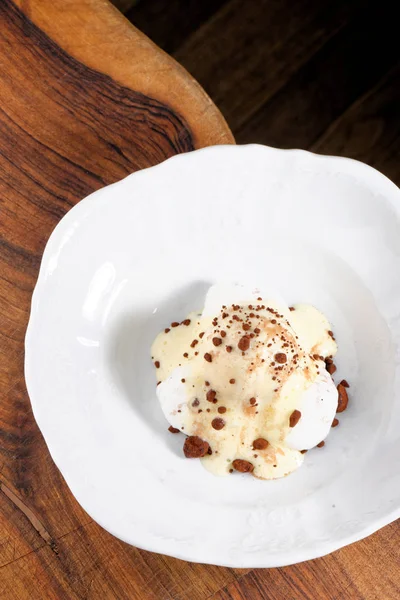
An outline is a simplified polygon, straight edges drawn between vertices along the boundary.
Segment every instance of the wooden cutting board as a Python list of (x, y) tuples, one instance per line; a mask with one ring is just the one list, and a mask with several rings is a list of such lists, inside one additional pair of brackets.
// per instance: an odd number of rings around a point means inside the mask
[(243, 570), (191, 564), (139, 550), (117, 540), (92, 521), (76, 502), (55, 466), (33, 418), (23, 378), (24, 340), (32, 293), (46, 241), (58, 221), (77, 202), (91, 192), (134, 171), (156, 164), (174, 154), (217, 143), (234, 143), (231, 132), (216, 106), (188, 73), (127, 22), (121, 14), (105, 0), (0, 0), (0, 495), (0, 598), (5, 600), (90, 599), (168, 600), (247, 599), (399, 598), (400, 526), (394, 523), (372, 537), (328, 557), (297, 566), (270, 570)]

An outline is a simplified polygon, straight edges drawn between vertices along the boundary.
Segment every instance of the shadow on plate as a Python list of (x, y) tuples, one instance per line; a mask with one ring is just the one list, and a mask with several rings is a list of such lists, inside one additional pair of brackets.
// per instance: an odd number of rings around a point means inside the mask
[(168, 431), (168, 424), (161, 410), (156, 395), (156, 373), (151, 357), (151, 346), (157, 334), (175, 320), (183, 320), (190, 311), (202, 309), (206, 293), (211, 284), (206, 282), (199, 281), (187, 285), (168, 297), (154, 309), (145, 307), (120, 316), (112, 328), (107, 344), (106, 360), (115, 382), (132, 409), (151, 429), (158, 436), (162, 436), (171, 450), (181, 455), (182, 441), (182, 435), (171, 435)]

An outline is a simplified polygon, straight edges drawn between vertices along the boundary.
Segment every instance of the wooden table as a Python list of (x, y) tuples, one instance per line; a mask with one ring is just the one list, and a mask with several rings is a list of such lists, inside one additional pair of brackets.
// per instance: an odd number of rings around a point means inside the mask
[(400, 598), (400, 525), (396, 522), (363, 541), (323, 558), (292, 567), (268, 570), (242, 570), (192, 564), (138, 550), (112, 537), (90, 519), (75, 501), (51, 459), (32, 415), (23, 377), (23, 346), (32, 293), (46, 240), (57, 222), (75, 203), (94, 190), (119, 179), (131, 172), (158, 163), (173, 154), (216, 143), (233, 143), (233, 137), (219, 111), (192, 77), (127, 22), (118, 11), (104, 0), (0, 0), (0, 458), (0, 598), (5, 600), (84, 599), (182, 600), (335, 599), (339, 598), (388, 600)]

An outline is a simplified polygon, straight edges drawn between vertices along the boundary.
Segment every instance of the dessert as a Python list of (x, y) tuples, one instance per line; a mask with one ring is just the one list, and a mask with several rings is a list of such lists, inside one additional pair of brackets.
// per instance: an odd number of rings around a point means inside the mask
[(182, 322), (174, 321), (158, 335), (152, 346), (152, 355), (157, 377), (157, 395), (162, 409), (173, 431), (179, 430), (188, 436), (184, 443), (184, 455), (189, 458), (200, 458), (206, 468), (219, 476), (234, 471), (249, 473), (263, 479), (273, 479), (287, 475), (299, 467), (304, 460), (306, 451), (321, 444), (338, 420), (334, 415), (347, 407), (347, 382), (343, 381), (336, 387), (331, 376), (335, 370), (333, 360), (337, 347), (330, 325), (324, 315), (311, 305), (300, 304), (289, 308), (280, 298), (270, 298), (258, 290), (236, 285), (213, 285), (207, 294), (203, 311), (190, 313)]

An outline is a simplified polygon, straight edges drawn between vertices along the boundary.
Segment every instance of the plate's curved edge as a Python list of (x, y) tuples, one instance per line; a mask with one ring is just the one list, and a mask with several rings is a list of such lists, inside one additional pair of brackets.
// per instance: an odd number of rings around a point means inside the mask
[[(75, 217), (100, 199), (109, 194), (110, 190), (118, 188), (148, 173), (163, 169), (169, 164), (184, 160), (192, 160), (195, 155), (217, 153), (223, 148), (225, 152), (236, 153), (246, 151), (278, 154), (282, 156), (299, 156), (312, 161), (320, 161), (326, 163), (336, 162), (343, 165), (350, 165), (354, 168), (379, 178), (391, 191), (397, 193), (400, 201), (400, 188), (386, 176), (372, 166), (352, 158), (330, 155), (324, 155), (301, 149), (283, 149), (266, 146), (260, 144), (232, 145), (226, 144), (206, 147), (192, 152), (179, 154), (171, 157), (161, 163), (133, 173), (114, 183), (95, 191), (77, 203), (63, 216), (50, 235), (44, 250), (37, 280), (32, 297), (32, 306), (35, 292), (41, 279), (48, 254), (57, 237), (65, 226)], [(400, 214), (400, 204), (395, 207)]]
[[(237, 561), (228, 558), (210, 557), (199, 556), (200, 552), (191, 552), (190, 550), (185, 554), (173, 551), (162, 543), (144, 544), (142, 542), (127, 538), (122, 534), (113, 530), (104, 523), (101, 518), (98, 518), (85, 508), (85, 504), (74, 494), (75, 498), (93, 520), (109, 533), (114, 536), (131, 545), (146, 551), (158, 553), (182, 560), (196, 563), (207, 564), (231, 568), (277, 568), (287, 566), (320, 558), (347, 546), (364, 539), (400, 518), (400, 507), (385, 517), (380, 519), (373, 524), (364, 528), (361, 532), (349, 536), (339, 543), (329, 542), (320, 545), (317, 552), (311, 549), (308, 551), (301, 550), (297, 556), (297, 551), (284, 553), (279, 560), (274, 560), (275, 555), (268, 555), (269, 559), (253, 560), (254, 553), (248, 553), (246, 557), (248, 560), (241, 559)], [(263, 554), (261, 550), (258, 554)]]
[[(129, 175), (121, 180), (94, 192), (76, 204), (59, 222), (51, 233), (44, 250), (36, 284), (32, 294), (30, 313), (25, 338), (24, 372), (26, 385), (34, 416), (40, 428), (40, 418), (35, 409), (33, 379), (30, 374), (29, 355), (30, 351), (29, 347), (34, 324), (35, 312), (47, 262), (53, 246), (58, 242), (61, 232), (82, 212), (99, 206), (98, 200), (108, 196), (111, 189), (115, 189), (150, 171), (164, 168), (168, 163), (191, 159), (193, 155), (216, 152), (221, 148), (233, 152), (252, 151), (279, 154), (283, 156), (296, 155), (308, 160), (351, 165), (350, 172), (354, 169), (379, 179), (393, 193), (399, 196), (399, 204), (392, 203), (400, 214), (400, 189), (390, 179), (374, 168), (357, 160), (343, 157), (323, 155), (300, 149), (281, 149), (255, 144), (250, 144), (242, 146), (222, 145), (203, 148), (194, 152), (174, 156), (159, 164)], [(337, 543), (322, 543), (317, 552), (301, 550), (297, 556), (297, 551), (284, 553), (278, 561), (272, 559), (253, 560), (254, 553), (250, 553), (245, 557), (249, 559), (241, 561), (200, 557), (198, 552), (188, 551), (185, 555), (164, 547), (163, 543), (144, 544), (138, 540), (128, 539), (118, 532), (114, 531), (92, 512), (73, 490), (74, 484), (66, 482), (82, 508), (105, 530), (125, 542), (148, 551), (165, 554), (183, 560), (194, 562), (237, 568), (272, 568), (290, 565), (322, 557), (343, 547), (361, 540), (400, 518), (400, 506), (373, 523)], [(49, 453), (63, 476), (58, 458), (45, 437)]]

